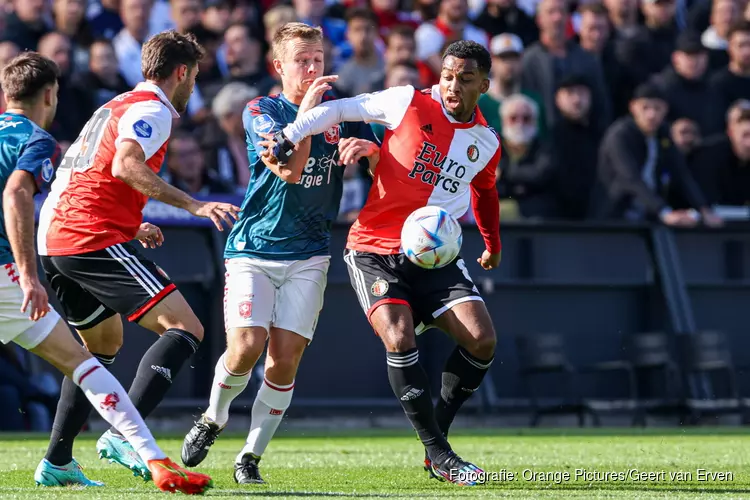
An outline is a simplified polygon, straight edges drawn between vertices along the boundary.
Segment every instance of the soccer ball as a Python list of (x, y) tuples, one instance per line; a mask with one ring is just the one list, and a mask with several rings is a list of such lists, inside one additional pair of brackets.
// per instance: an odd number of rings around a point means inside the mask
[(418, 266), (427, 269), (436, 269), (446, 266), (458, 256), (462, 243), (462, 232), (460, 224), (451, 214), (439, 207), (433, 206), (427, 206), (418, 209), (409, 215), (402, 228), (401, 235), (401, 248), (408, 259)]

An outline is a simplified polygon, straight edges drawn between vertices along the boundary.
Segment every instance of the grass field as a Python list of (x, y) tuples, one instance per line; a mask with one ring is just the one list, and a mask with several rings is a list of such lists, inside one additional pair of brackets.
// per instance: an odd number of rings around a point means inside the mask
[[(262, 472), (269, 485), (241, 488), (233, 482), (231, 465), (244, 440), (242, 436), (221, 435), (207, 460), (197, 469), (212, 475), (216, 487), (206, 495), (211, 497), (288, 498), (479, 498), (750, 498), (750, 433), (743, 429), (701, 428), (686, 431), (681, 429), (515, 430), (487, 430), (457, 433), (450, 440), (459, 454), (474, 461), (487, 471), (490, 482), (474, 488), (458, 487), (428, 479), (420, 464), (424, 453), (413, 434), (393, 432), (285, 433), (274, 440), (262, 463)], [(46, 438), (42, 436), (0, 436), (0, 498), (153, 499), (163, 497), (151, 484), (132, 477), (128, 471), (95, 458), (94, 437), (79, 439), (75, 454), (90, 478), (105, 481), (106, 487), (88, 490), (39, 488), (33, 484), (33, 472), (46, 447)], [(574, 477), (577, 469), (585, 469), (589, 474), (611, 472), (629, 475), (624, 481)], [(179, 460), (180, 438), (161, 438), (161, 445), (175, 460)], [(642, 481), (634, 480), (630, 470), (653, 474)], [(500, 481), (502, 470), (516, 473), (515, 480)], [(562, 475), (566, 471), (571, 475), (556, 482), (552, 472)], [(718, 472), (729, 473), (723, 478), (709, 475)], [(699, 475), (698, 469), (705, 469), (705, 478)]]

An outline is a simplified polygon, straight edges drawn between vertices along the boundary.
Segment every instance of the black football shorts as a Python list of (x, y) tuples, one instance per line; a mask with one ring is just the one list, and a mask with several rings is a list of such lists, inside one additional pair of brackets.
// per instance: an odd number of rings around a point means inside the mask
[(134, 246), (128, 243), (122, 243), (98, 251), (68, 256), (42, 256), (41, 261), (46, 277), (62, 306), (69, 324), (79, 330), (89, 329), (115, 314), (125, 315), (130, 322), (136, 322), (159, 302), (177, 288), (161, 268), (141, 255)]
[(415, 265), (403, 253), (383, 255), (346, 249), (344, 255), (352, 284), (361, 306), (368, 318), (378, 306), (389, 303), (406, 305), (411, 308), (417, 334), (421, 333), (432, 325), (436, 318), (459, 303), (474, 300), (482, 301), (481, 294), (473, 282), (462, 258), (458, 256), (454, 261), (442, 268), (428, 270)]

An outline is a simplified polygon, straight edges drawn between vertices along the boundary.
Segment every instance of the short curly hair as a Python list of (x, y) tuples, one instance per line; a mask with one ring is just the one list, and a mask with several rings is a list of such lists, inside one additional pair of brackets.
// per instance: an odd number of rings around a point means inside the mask
[(447, 56), (452, 56), (459, 59), (467, 59), (474, 60), (477, 64), (479, 70), (485, 74), (489, 74), (492, 65), (489, 51), (483, 46), (477, 42), (465, 40), (461, 40), (452, 43), (447, 47), (443, 54), (443, 61)]

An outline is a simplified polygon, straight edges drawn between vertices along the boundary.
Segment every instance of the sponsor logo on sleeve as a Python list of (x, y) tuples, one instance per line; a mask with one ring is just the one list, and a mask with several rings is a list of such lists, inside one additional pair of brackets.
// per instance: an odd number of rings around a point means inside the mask
[(143, 138), (150, 138), (152, 134), (153, 130), (152, 126), (144, 120), (141, 119), (134, 123), (133, 128), (134, 131), (137, 136)]
[(42, 179), (46, 182), (50, 182), (52, 180), (54, 173), (54, 167), (52, 163), (51, 159), (47, 158), (48, 159), (43, 160), (41, 168), (41, 175)]
[(270, 116), (266, 114), (262, 114), (254, 118), (253, 123), (253, 130), (258, 134), (267, 134), (273, 129), (276, 124), (274, 120)]

